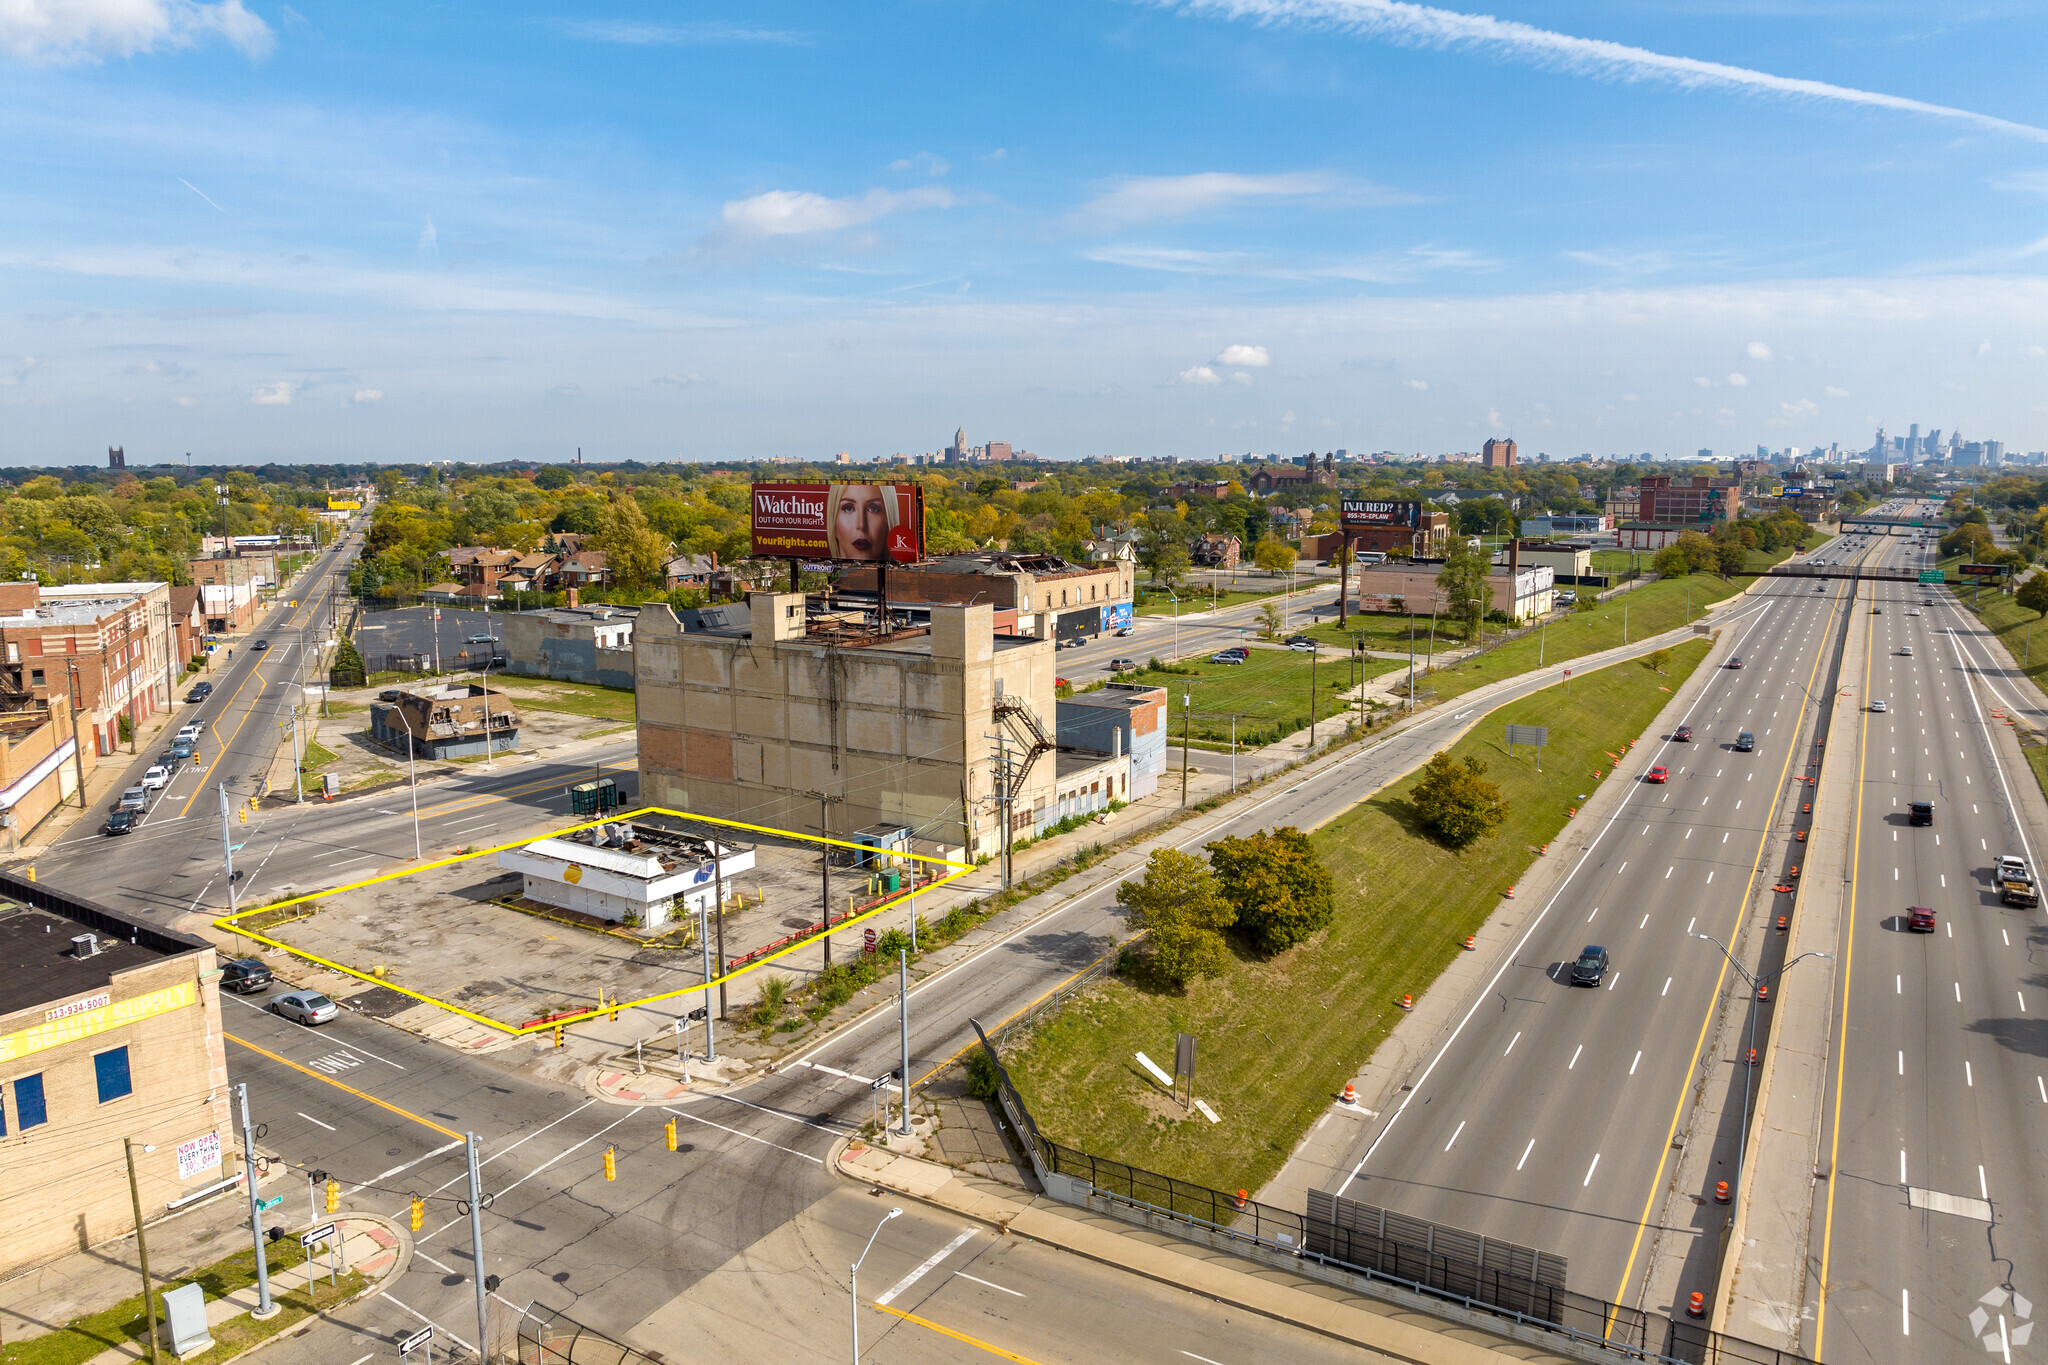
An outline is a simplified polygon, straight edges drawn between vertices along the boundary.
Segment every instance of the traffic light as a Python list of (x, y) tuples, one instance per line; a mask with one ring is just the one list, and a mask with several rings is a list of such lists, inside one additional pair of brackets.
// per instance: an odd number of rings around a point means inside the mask
[(610, 1004), (610, 1013), (609, 1017), (612, 1022), (616, 1022), (618, 1018), (618, 1004), (616, 991), (614, 991), (611, 997)]
[(562, 1048), (565, 1044), (565, 1027), (560, 1024), (556, 1024), (553, 1029), (554, 1041), (554, 1045), (557, 1049)]
[(331, 1214), (338, 1212), (341, 1192), (338, 1181), (330, 1179), (325, 1185), (326, 1197), (326, 1213)]
[(246, 824), (248, 820), (248, 809), (246, 806), (238, 807), (237, 813), (238, 823)]
[(415, 1195), (410, 1198), (410, 1227), (412, 1231), (420, 1231), (423, 1225), (425, 1206), (423, 1198)]
[(672, 1118), (665, 1123), (665, 1138), (667, 1150), (671, 1152), (676, 1151), (678, 1146), (677, 1127), (677, 1121)]
[(605, 1152), (603, 1158), (605, 1177), (608, 1182), (616, 1179), (616, 1162), (615, 1147), (608, 1147)]

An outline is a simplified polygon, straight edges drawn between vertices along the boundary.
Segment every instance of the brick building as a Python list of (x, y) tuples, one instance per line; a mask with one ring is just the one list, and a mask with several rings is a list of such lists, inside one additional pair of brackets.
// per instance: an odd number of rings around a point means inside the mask
[(1248, 491), (1264, 496), (1286, 488), (1307, 488), (1320, 486), (1334, 490), (1337, 486), (1334, 453), (1318, 457), (1312, 453), (1305, 457), (1305, 463), (1296, 465), (1257, 465), (1244, 482)]
[(231, 1183), (242, 1171), (230, 1117), (214, 948), (206, 942), (5, 877), (1, 878), (0, 953), (0, 1141), (7, 1176), (0, 1180), (0, 1276), (130, 1233), (134, 1224), (123, 1139), (132, 1140), (138, 1196), (146, 1218), (157, 1218)]
[(1491, 438), (1485, 442), (1483, 449), (1483, 462), (1485, 467), (1491, 469), (1507, 469), (1516, 467), (1518, 463), (1516, 443), (1512, 440), (1503, 440)]
[(75, 706), (80, 711), (80, 728), (98, 756), (110, 755), (118, 745), (121, 717), (136, 726), (172, 703), (178, 667), (167, 583), (102, 584), (46, 589), (32, 583), (0, 584), (0, 715)]
[(232, 633), (246, 628), (254, 619), (259, 603), (258, 585), (266, 580), (255, 560), (244, 558), (205, 558), (190, 560), (188, 566), (195, 585), (199, 586), (201, 609), (207, 619), (207, 630), (218, 633)]

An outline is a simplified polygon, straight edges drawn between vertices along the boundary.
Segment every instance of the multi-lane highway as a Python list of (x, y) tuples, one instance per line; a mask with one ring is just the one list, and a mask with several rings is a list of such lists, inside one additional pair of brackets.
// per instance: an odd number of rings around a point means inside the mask
[[(1644, 1290), (1712, 1274), (1713, 1239), (1682, 1234), (1665, 1240), (1662, 1254), (1685, 1264), (1681, 1274), (1653, 1275), (1649, 1250), (1673, 1159), (1672, 1139), (1688, 1118), (1711, 1025), (1735, 976), (1702, 932), (1733, 946), (1761, 876), (1777, 874), (1772, 829), (1809, 756), (1802, 729), (1827, 691), (1849, 595), (1846, 583), (1786, 579), (1759, 589), (1757, 609), (1722, 626), (1722, 638), (1671, 730), (1644, 738), (1620, 772), (1631, 788), (1553, 897), (1530, 918), (1509, 960), (1473, 999), (1441, 1046), (1422, 1063), (1389, 1115), (1361, 1129), (1338, 1192), (1417, 1216), (1567, 1255), (1572, 1289), (1600, 1298), (1667, 1311), (1671, 1305)], [(1596, 990), (1570, 984), (1570, 966), (1586, 945), (1605, 947), (1612, 963)], [(1756, 736), (1753, 752), (1736, 748), (1744, 730)], [(1660, 764), (1669, 771), (1666, 784), (1646, 780)], [(1679, 725), (1691, 726), (1689, 742), (1674, 739)]]
[[(1988, 871), (2000, 853), (2036, 854), (2033, 777), (2000, 746), (1994, 709), (2007, 703), (1987, 682), (1992, 648), (1977, 623), (1941, 590), (1886, 584), (1860, 593), (1857, 627), (1868, 632), (1867, 661), (1859, 688), (1861, 759), (1855, 778), (1851, 907), (1841, 943), (1836, 1052), (1829, 1073), (1822, 1168), (1834, 1174), (1815, 1185), (1807, 1303), (1808, 1343), (1826, 1363), (2039, 1359), (2048, 1335), (2035, 1321), (2048, 1309), (2048, 993), (2041, 963), (2048, 946), (2040, 911), (2001, 905)], [(1905, 916), (1915, 904), (1936, 910), (1934, 933), (1910, 933)], [(1933, 801), (1933, 826), (1908, 825), (1908, 802)]]

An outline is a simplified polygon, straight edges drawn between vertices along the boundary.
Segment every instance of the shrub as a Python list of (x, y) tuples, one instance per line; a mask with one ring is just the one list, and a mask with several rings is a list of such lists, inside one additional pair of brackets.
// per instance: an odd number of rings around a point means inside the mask
[(966, 1060), (966, 1093), (970, 1098), (989, 1100), (996, 1098), (999, 1087), (999, 1073), (995, 1062), (984, 1047), (977, 1044), (970, 1050)]
[(911, 951), (911, 936), (903, 929), (892, 928), (880, 934), (877, 940), (877, 957), (886, 965), (895, 963), (900, 953)]
[(1423, 775), (1412, 790), (1411, 799), (1417, 819), (1451, 848), (1462, 848), (1493, 831), (1504, 819), (1508, 809), (1496, 784), (1482, 780), (1488, 765), (1475, 756), (1468, 756), (1461, 765), (1446, 751), (1440, 751), (1426, 764)]
[(1117, 899), (1133, 922), (1149, 931), (1152, 963), (1166, 979), (1181, 984), (1203, 977), (1218, 975), (1228, 967), (1229, 952), (1221, 931), (1235, 922), (1236, 914), (1209, 869), (1198, 858), (1167, 847), (1151, 853), (1143, 880), (1122, 882)]
[(1207, 845), (1211, 867), (1222, 893), (1235, 909), (1238, 926), (1260, 952), (1270, 955), (1285, 950), (1329, 925), (1334, 913), (1333, 882), (1306, 835), (1292, 826), (1240, 837), (1220, 839)]

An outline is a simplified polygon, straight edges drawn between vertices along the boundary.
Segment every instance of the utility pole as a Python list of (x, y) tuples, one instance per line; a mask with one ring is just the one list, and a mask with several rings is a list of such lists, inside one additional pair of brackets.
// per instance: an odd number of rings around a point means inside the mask
[(1409, 653), (1407, 699), (1407, 709), (1412, 713), (1414, 709), (1415, 699), (1415, 652), (1413, 647), (1415, 642), (1415, 631), (1414, 620), (1411, 615), (1409, 634)]
[[(148, 1333), (150, 1365), (160, 1365), (156, 1304), (149, 1268), (144, 1225), (135, 1166), (132, 1139), (123, 1138), (134, 1217)], [(145, 1145), (146, 1152), (155, 1150), (153, 1145)]]
[(821, 898), (823, 929), (823, 967), (829, 969), (831, 965), (831, 922), (832, 900), (830, 877), (830, 844), (821, 840), (829, 839), (829, 805), (832, 799), (822, 792), (810, 793), (820, 802), (821, 866)]
[[(712, 846), (714, 853), (714, 875), (717, 910), (715, 921), (718, 973), (721, 978), (725, 975), (727, 959), (723, 948), (723, 909), (725, 901), (723, 877), (723, 860), (724, 846), (714, 840)], [(727, 1018), (727, 997), (726, 984), (722, 978), (718, 987), (719, 995), (718, 1018)]]
[(1187, 803), (1188, 771), (1189, 767), (1189, 738), (1191, 693), (1184, 690), (1183, 697), (1183, 766), (1181, 782), (1180, 808), (1185, 811)]
[(417, 776), (414, 743), (408, 717), (407, 736), (412, 814), (415, 833), (415, 861), (422, 861), (423, 857), (417, 799)]
[(712, 970), (710, 928), (705, 909), (700, 901), (699, 918), (700, 947), (705, 981), (703, 1005), (705, 1013), (707, 1039), (706, 1062), (716, 1062), (715, 1049), (715, 1021), (710, 1009)]
[(1313, 748), (1316, 738), (1317, 702), (1316, 678), (1319, 650), (1313, 650), (1311, 654), (1310, 725), (1310, 747)]
[(908, 1108), (910, 1057), (908, 1029), (907, 950), (899, 948), (899, 1032), (901, 1067), (901, 1099), (902, 1109), (898, 1134), (908, 1137), (911, 1131)]
[(67, 660), (68, 699), (74, 755), (74, 772), (78, 797), (81, 810), (85, 809), (88, 803), (82, 761), (82, 744), (78, 731), (78, 719), (80, 712), (78, 701), (79, 682), (74, 658)]
[(997, 798), (1000, 822), (998, 838), (1002, 889), (1008, 890), (1011, 883), (1012, 866), (1010, 849), (1011, 803), (1012, 794), (1005, 732), (999, 727), (995, 736), (998, 747), (998, 758), (995, 771), (999, 788)]
[(485, 634), (492, 636), (487, 646), (482, 675), (484, 732), (485, 746), (485, 771), (493, 771), (492, 750), (494, 746), (491, 730), (489, 703), (488, 668), (495, 655), (496, 640), (490, 623), (489, 602), (485, 597), (483, 605), (486, 627)]
[(468, 1195), (468, 1209), (472, 1247), (472, 1276), (475, 1286), (478, 1334), (477, 1345), (480, 1361), (489, 1361), (486, 1275), (481, 1226), (482, 1199), (480, 1187), (479, 1140), (475, 1132), (466, 1132)]
[(231, 914), (238, 913), (236, 890), (236, 875), (233, 865), (232, 855), (233, 849), (230, 820), (230, 811), (225, 782), (217, 784), (221, 822), (223, 854)]
[(278, 1310), (271, 1299), (262, 1217), (262, 1208), (258, 1188), (258, 1172), (255, 1162), (253, 1124), (251, 1120), (246, 1082), (235, 1085), (243, 1133), (243, 1151), (245, 1166), (245, 1183), (249, 1206), (254, 1247), (259, 1302), (251, 1317), (260, 1321), (273, 1316)]

